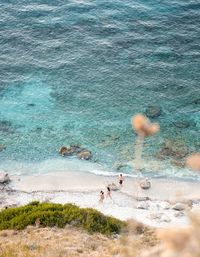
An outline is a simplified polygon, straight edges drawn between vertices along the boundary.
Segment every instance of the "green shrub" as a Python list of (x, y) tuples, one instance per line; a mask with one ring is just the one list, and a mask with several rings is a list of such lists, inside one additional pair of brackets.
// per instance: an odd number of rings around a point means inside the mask
[(62, 228), (67, 224), (70, 224), (76, 226), (86, 229), (89, 233), (98, 232), (105, 234), (119, 233), (121, 229), (125, 226), (125, 223), (117, 219), (104, 215), (98, 211), (88, 208), (80, 208), (76, 205), (70, 204), (60, 205), (62, 204), (46, 203), (32, 202), (25, 206), (18, 207), (5, 209), (0, 212), (0, 230), (7, 229), (18, 229), (18, 230), (26, 228), (29, 225), (34, 225), (36, 220), (40, 220), (40, 225), (46, 227), (46, 226), (51, 227), (56, 226)]

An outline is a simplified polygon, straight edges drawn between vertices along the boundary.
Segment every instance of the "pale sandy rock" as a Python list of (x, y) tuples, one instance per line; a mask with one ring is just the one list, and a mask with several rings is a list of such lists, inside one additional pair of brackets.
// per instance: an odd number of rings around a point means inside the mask
[(4, 172), (6, 171), (0, 170), (0, 183), (6, 183), (10, 182), (10, 179), (8, 173)]
[(146, 190), (151, 188), (151, 184), (149, 180), (147, 179), (140, 181), (140, 183), (139, 184), (142, 189)]
[(137, 204), (137, 209), (143, 209), (147, 210), (149, 208), (149, 204), (146, 202), (141, 202)]
[(152, 214), (148, 215), (148, 218), (154, 220), (160, 220), (163, 214), (161, 213), (150, 213)]
[(171, 222), (171, 220), (167, 215), (163, 215), (160, 220), (162, 222), (166, 222), (167, 223)]
[(175, 212), (174, 214), (175, 215), (173, 216), (178, 218), (179, 217), (183, 217), (184, 216), (184, 212), (180, 211), (179, 212)]
[(166, 202), (162, 202), (159, 204), (162, 209), (166, 210), (170, 209), (171, 206), (170, 203)]
[(172, 209), (178, 211), (182, 211), (187, 209), (187, 205), (186, 205), (182, 203), (177, 203), (171, 207)]

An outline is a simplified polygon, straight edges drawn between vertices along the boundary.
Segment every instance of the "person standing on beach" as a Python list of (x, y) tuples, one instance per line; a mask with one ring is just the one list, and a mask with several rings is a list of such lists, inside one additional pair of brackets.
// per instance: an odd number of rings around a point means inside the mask
[(108, 185), (107, 187), (107, 198), (108, 196), (111, 200), (112, 198), (111, 193), (111, 189)]
[(100, 191), (100, 196), (99, 203), (102, 204), (105, 198), (104, 193), (103, 191)]
[(121, 187), (124, 181), (124, 178), (122, 174), (120, 174), (119, 177), (119, 184)]

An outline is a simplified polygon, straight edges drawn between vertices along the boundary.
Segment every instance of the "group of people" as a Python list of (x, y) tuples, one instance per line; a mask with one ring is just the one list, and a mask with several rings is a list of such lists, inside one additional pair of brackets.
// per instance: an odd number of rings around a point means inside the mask
[[(110, 186), (108, 185), (106, 188), (107, 192), (106, 193), (106, 197), (112, 199), (111, 191), (112, 191)], [(103, 203), (105, 198), (105, 194), (103, 190), (100, 191), (100, 196), (99, 203)], [(124, 180), (124, 178), (122, 174), (119, 175), (119, 179), (118, 183), (119, 181), (119, 186), (122, 187)]]

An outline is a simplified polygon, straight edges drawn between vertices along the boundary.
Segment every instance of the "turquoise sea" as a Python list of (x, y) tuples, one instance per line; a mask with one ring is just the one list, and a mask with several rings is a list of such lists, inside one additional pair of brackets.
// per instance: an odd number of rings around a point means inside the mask
[[(0, 0), (0, 144), (6, 145), (6, 150), (0, 152), (0, 168), (5, 169), (14, 174), (41, 172), (72, 169), (82, 169), (94, 171), (103, 170), (116, 173), (121, 172), (136, 175), (129, 162), (134, 158), (134, 145), (135, 135), (132, 130), (130, 122), (132, 116), (137, 113), (144, 113), (148, 106), (155, 105), (162, 109), (161, 115), (152, 120), (161, 124), (161, 130), (158, 135), (145, 141), (144, 152), (145, 166), (142, 173), (149, 176), (160, 176), (199, 179), (197, 175), (185, 169), (171, 165), (172, 155), (163, 160), (157, 159), (157, 154), (166, 140), (182, 145), (190, 151), (200, 151), (200, 2), (195, 0), (71, 0)], [(73, 157), (61, 158), (58, 153), (59, 146), (74, 144), (80, 144), (93, 152), (92, 161), (78, 161)], [(176, 122), (184, 122), (185, 127), (175, 126)]]

